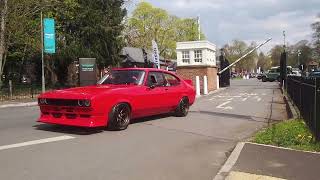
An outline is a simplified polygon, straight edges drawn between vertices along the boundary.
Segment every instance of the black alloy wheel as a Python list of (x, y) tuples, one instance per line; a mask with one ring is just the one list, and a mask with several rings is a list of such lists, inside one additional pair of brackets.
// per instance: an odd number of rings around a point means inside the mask
[(179, 117), (183, 117), (187, 116), (188, 112), (189, 112), (189, 108), (190, 106), (188, 98), (184, 97), (185, 98), (182, 98), (177, 108), (176, 107), (175, 115)]
[(262, 78), (262, 82), (266, 82), (267, 80), (267, 79), (264, 75)]
[(281, 77), (279, 77), (281, 76), (277, 77), (277, 81), (280, 82), (281, 82)]
[(111, 112), (109, 116), (109, 121), (108, 128), (110, 128), (112, 130), (123, 130), (127, 128), (130, 123), (131, 110), (130, 109), (129, 105), (125, 103), (120, 103), (113, 107)]

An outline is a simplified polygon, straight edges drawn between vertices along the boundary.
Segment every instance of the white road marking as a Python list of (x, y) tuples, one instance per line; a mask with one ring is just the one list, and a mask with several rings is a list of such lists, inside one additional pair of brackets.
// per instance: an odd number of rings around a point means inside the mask
[(258, 94), (254, 93), (250, 93), (252, 94), (246, 93), (240, 93), (241, 96), (256, 96)]
[(21, 143), (14, 144), (8, 145), (0, 146), (0, 151), (3, 150), (14, 148), (22, 147), (27, 146), (39, 144), (42, 144), (52, 142), (61, 141), (70, 139), (74, 139), (76, 137), (68, 136), (60, 136), (56, 137), (50, 138), (35, 140), (33, 141), (29, 141)]
[(255, 99), (257, 99), (257, 102), (260, 102), (262, 99), (258, 96), (256, 96)]
[(239, 98), (242, 96), (226, 96), (216, 95), (218, 96), (214, 96), (210, 99), (208, 100), (213, 100), (215, 98)]
[(230, 103), (230, 101), (226, 101), (228, 102), (225, 102), (217, 106), (217, 108), (226, 108), (222, 106), (226, 105)]
[(242, 101), (245, 101), (249, 98), (243, 98)]
[(234, 98), (231, 98), (227, 99), (227, 101), (232, 101), (233, 99)]
[(226, 102), (225, 102), (217, 106), (216, 108), (221, 109), (225, 109), (225, 110), (229, 109), (233, 109), (233, 108), (229, 106), (225, 107), (223, 107), (231, 102), (232, 101), (228, 101)]

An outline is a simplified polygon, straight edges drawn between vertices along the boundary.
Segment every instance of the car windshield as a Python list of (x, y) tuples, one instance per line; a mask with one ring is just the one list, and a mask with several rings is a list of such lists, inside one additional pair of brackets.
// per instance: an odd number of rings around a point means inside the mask
[(105, 85), (140, 85), (144, 82), (143, 81), (145, 74), (145, 72), (141, 70), (114, 70), (112, 71), (101, 79), (98, 83), (98, 84)]

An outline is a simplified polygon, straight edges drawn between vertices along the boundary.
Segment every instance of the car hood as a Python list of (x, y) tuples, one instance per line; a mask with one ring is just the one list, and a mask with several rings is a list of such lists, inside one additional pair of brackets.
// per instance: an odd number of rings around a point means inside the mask
[(89, 99), (101, 94), (104, 93), (110, 92), (110, 91), (118, 89), (128, 88), (131, 86), (123, 85), (116, 85), (118, 86), (113, 85), (109, 86), (105, 85), (97, 85), (95, 86), (90, 86), (73, 88), (61, 90), (57, 90), (51, 91), (44, 93), (39, 96), (41, 98), (50, 98), (69, 99)]

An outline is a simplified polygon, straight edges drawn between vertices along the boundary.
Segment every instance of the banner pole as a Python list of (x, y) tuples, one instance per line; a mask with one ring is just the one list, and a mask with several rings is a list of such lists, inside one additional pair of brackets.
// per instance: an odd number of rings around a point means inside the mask
[(44, 40), (43, 24), (43, 15), (41, 10), (41, 52), (42, 50), (41, 54), (42, 70), (42, 93), (46, 92), (45, 91), (45, 77), (44, 73), (45, 75), (44, 70), (44, 52), (43, 48), (44, 50), (43, 43), (44, 45), (43, 38)]

